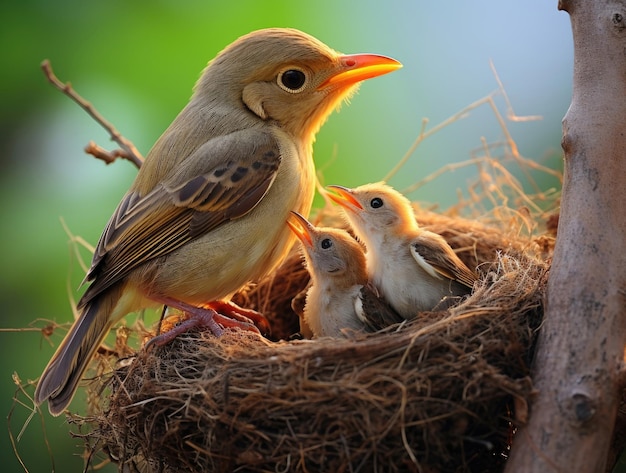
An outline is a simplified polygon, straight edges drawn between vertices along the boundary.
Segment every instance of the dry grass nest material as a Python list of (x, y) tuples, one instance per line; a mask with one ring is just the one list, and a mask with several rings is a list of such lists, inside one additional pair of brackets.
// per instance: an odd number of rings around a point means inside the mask
[(288, 340), (297, 330), (297, 318), (290, 309), (290, 301), (309, 281), (296, 251), (275, 274), (238, 295), (236, 301), (263, 311), (272, 321), (276, 342), (243, 331), (229, 331), (219, 339), (204, 333), (188, 333), (165, 346), (139, 352), (116, 362), (114, 372), (98, 377), (91, 388), (93, 414), (78, 421), (93, 452), (104, 452), (118, 463), (120, 471), (178, 472), (229, 471), (289, 471), (328, 472), (417, 471), (422, 472), (501, 471), (517, 425), (525, 419), (527, 402), (532, 394), (529, 372), (536, 332), (542, 317), (542, 303), (551, 249), (551, 238), (532, 239), (506, 236), (501, 229), (463, 219), (422, 212), (417, 215), (421, 225), (442, 234), (470, 267), (477, 267), (481, 277), (470, 297), (446, 311), (425, 313), (416, 319), (372, 335), (350, 334), (347, 339)]

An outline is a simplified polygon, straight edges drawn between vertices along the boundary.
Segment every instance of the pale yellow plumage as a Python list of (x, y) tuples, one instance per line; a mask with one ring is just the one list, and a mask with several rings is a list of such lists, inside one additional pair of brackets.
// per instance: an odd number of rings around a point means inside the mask
[(311, 330), (313, 337), (331, 336), (336, 337), (344, 336), (350, 331), (374, 331), (402, 320), (375, 292), (374, 288), (369, 284), (363, 247), (348, 233), (344, 230), (326, 227), (316, 227), (299, 214), (294, 212), (287, 223), (302, 243), (303, 252), (311, 279), (310, 285), (307, 291), (303, 314), (304, 325)]
[(307, 34), (291, 29), (265, 29), (246, 35), (225, 48), (205, 69), (189, 102), (149, 152), (137, 178), (111, 218), (100, 239), (86, 280), (91, 283), (78, 305), (80, 315), (41, 376), (34, 398), (38, 405), (48, 399), (50, 412), (57, 416), (67, 407), (93, 354), (114, 323), (129, 312), (166, 303), (179, 308), (225, 299), (244, 285), (277, 267), (293, 243), (293, 236), (283, 223), (291, 209), (308, 214), (313, 197), (315, 177), (311, 146), (317, 131), (331, 112), (356, 89), (358, 82), (401, 67), (395, 60), (375, 55), (343, 56)]
[(350, 189), (339, 186), (328, 186), (338, 194), (332, 194), (331, 198), (342, 206), (345, 214), (356, 235), (366, 246), (367, 266), (369, 276), (382, 295), (399, 314), (408, 319), (416, 316), (419, 311), (432, 310), (446, 297), (462, 296), (470, 292), (476, 277), (459, 258), (445, 240), (439, 235), (419, 228), (410, 201), (393, 188), (382, 183), (373, 183)]

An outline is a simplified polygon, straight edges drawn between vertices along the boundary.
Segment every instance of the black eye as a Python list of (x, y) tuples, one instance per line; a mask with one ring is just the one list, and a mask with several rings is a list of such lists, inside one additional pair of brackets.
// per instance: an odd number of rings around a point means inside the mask
[(307, 77), (304, 71), (297, 69), (289, 69), (280, 73), (278, 77), (278, 82), (279, 86), (285, 90), (292, 93), (301, 91), (305, 85)]
[(331, 247), (332, 247), (333, 244), (331, 240), (327, 238), (322, 240), (320, 245), (322, 249), (327, 249)]
[(370, 202), (370, 206), (375, 209), (379, 208), (383, 206), (383, 201), (381, 198), (375, 197), (377, 198), (373, 198)]

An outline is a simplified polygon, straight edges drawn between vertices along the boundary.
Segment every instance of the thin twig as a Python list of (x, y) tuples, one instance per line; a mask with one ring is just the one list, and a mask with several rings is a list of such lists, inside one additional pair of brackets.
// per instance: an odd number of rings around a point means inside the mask
[[(36, 414), (39, 414), (42, 425), (43, 438), (51, 463), (51, 471), (56, 471), (54, 457), (45, 427), (45, 420), (39, 409), (35, 405), (33, 398), (27, 393), (25, 388), (32, 384), (33, 382), (23, 383), (15, 371), (12, 377), (14, 383), (17, 387), (13, 397), (13, 404), (6, 418), (10, 441), (15, 456), (26, 473), (30, 472), (29, 471), (18, 449), (18, 444), (27, 428), (30, 423)], [(17, 435), (13, 434), (12, 418), (18, 406), (25, 407), (31, 411)], [(20, 398), (20, 392), (29, 402), (28, 404)]]
[(90, 141), (84, 149), (86, 153), (91, 155), (98, 159), (100, 159), (106, 163), (104, 164), (110, 164), (118, 158), (126, 159), (134, 163), (137, 167), (141, 167), (141, 162), (135, 160), (135, 158), (131, 158), (125, 150), (121, 149), (117, 149), (109, 151), (96, 144), (94, 141)]
[(514, 122), (521, 122), (542, 120), (544, 118), (540, 115), (518, 116), (514, 111), (514, 110), (501, 80), (498, 74), (494, 64), (492, 60), (489, 60), (490, 67), (497, 83), (501, 94), (505, 100), (507, 111), (507, 120)]
[(468, 116), (470, 111), (479, 107), (490, 100), (491, 94), (467, 106), (458, 112), (454, 114), (426, 132), (426, 127), (428, 123), (428, 119), (423, 119), (419, 135), (406, 153), (388, 174), (382, 180), (386, 182), (392, 178), (408, 160), (418, 147), (425, 139), (454, 122)]
[(60, 81), (53, 71), (50, 61), (47, 59), (42, 62), (41, 67), (46, 77), (51, 84), (74, 101), (108, 132), (112, 140), (118, 144), (121, 149), (108, 152), (91, 141), (85, 150), (88, 154), (92, 154), (96, 158), (104, 160), (108, 164), (112, 162), (119, 157), (129, 160), (139, 168), (143, 162), (143, 157), (132, 142), (123, 137), (119, 131), (96, 110), (93, 105), (78, 94), (72, 87), (70, 83), (64, 83)]

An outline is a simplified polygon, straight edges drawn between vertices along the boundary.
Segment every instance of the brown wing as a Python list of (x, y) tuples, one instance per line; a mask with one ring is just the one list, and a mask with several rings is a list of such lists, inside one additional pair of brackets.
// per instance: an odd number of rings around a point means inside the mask
[(304, 316), (304, 309), (306, 302), (306, 297), (311, 284), (309, 283), (305, 288), (296, 294), (293, 298), (291, 302), (291, 308), (297, 316), (302, 320)]
[(361, 305), (361, 314), (357, 309), (357, 314), (362, 320), (365, 326), (366, 331), (371, 332), (375, 332), (391, 325), (404, 321), (404, 319), (379, 296), (375, 288), (368, 284), (363, 286), (360, 293)]
[(411, 242), (411, 251), (414, 258), (422, 268), (435, 277), (444, 277), (458, 282), (472, 289), (476, 276), (459, 258), (448, 244), (443, 237), (432, 232), (423, 231)]
[(129, 192), (120, 203), (107, 225), (95, 250), (92, 265), (85, 279), (93, 282), (80, 301), (81, 306), (124, 277), (135, 268), (152, 259), (165, 255), (203, 235), (227, 221), (241, 217), (253, 209), (265, 195), (274, 180), (281, 158), (277, 143), (270, 134), (258, 131), (254, 135), (248, 130), (243, 137), (241, 131), (214, 139), (206, 143), (182, 163), (173, 176), (158, 184), (148, 195), (140, 196), (135, 192)]

